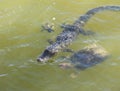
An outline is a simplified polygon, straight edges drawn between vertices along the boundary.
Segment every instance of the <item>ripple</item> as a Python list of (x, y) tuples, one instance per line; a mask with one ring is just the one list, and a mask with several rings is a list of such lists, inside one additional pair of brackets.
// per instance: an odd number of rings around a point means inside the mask
[(6, 53), (7, 52), (3, 49), (0, 49), (0, 55), (5, 55)]
[(7, 66), (11, 67), (16, 66), (14, 64), (10, 64)]
[(117, 66), (118, 64), (114, 62), (110, 63), (111, 66)]
[(120, 60), (120, 57), (118, 57), (118, 60)]
[(23, 64), (18, 66), (18, 68), (26, 68), (30, 67), (29, 63), (23, 63)]
[(87, 5), (92, 4), (92, 5), (97, 3), (95, 2), (80, 2), (72, 0), (71, 1), (71, 3), (82, 5)]
[(21, 39), (25, 36), (18, 35), (20, 36), (15, 36), (11, 38), (8, 38), (8, 40), (20, 39)]
[(19, 45), (15, 48), (27, 47), (31, 44), (26, 43), (24, 44)]
[(7, 74), (0, 74), (0, 77), (3, 77), (9, 75)]
[(98, 40), (91, 40), (87, 39), (89, 40), (84, 40), (83, 43), (96, 43), (100, 41)]
[(118, 35), (114, 36), (103, 36), (101, 37), (100, 35), (100, 39), (113, 39), (120, 40), (120, 36)]

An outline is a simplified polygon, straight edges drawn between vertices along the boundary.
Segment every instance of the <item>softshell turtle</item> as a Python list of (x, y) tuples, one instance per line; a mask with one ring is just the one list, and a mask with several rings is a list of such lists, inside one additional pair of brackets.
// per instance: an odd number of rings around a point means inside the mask
[(74, 68), (81, 69), (85, 69), (89, 67), (93, 66), (102, 62), (107, 58), (109, 54), (108, 53), (104, 48), (99, 45), (93, 44), (91, 45), (90, 45), (82, 49), (77, 52), (76, 52), (68, 59), (71, 60), (67, 63), (63, 62), (65, 63), (60, 63), (59, 66), (64, 69), (67, 68), (76, 67)]

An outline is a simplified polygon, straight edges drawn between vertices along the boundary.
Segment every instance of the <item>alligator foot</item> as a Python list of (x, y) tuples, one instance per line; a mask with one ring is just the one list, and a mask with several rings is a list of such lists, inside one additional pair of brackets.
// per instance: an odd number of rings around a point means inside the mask
[(51, 39), (49, 39), (46, 41), (50, 44), (53, 44), (55, 42)]

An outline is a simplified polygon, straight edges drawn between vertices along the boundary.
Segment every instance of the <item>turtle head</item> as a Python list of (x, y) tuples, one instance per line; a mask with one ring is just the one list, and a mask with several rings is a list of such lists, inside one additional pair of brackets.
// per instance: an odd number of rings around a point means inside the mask
[(44, 51), (37, 59), (38, 62), (43, 62), (43, 63), (48, 61), (49, 59), (55, 55), (56, 54), (49, 51), (50, 50), (45, 49)]

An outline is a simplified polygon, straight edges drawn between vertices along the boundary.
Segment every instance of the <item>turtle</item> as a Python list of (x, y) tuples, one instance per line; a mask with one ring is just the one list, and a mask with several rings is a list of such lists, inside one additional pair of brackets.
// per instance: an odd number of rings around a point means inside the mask
[(44, 23), (46, 24), (42, 25), (43, 30), (45, 30), (49, 32), (49, 33), (54, 32), (54, 23)]
[(82, 49), (78, 51), (73, 53), (69, 58), (66, 59), (70, 61), (66, 62), (63, 62), (59, 64), (59, 67), (65, 69), (70, 68), (74, 68), (72, 67), (83, 70), (90, 67), (94, 66), (104, 61), (109, 57), (109, 53), (101, 46), (96, 44), (92, 44), (88, 46), (87, 46)]

